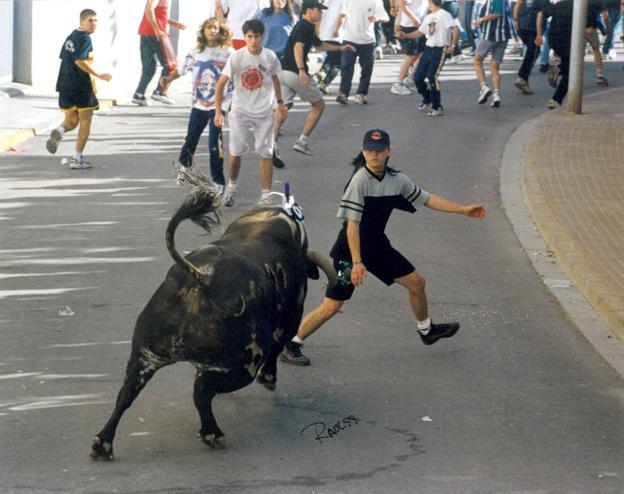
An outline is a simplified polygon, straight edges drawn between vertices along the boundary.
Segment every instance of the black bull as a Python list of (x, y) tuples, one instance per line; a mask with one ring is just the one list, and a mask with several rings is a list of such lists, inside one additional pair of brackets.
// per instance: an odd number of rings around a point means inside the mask
[(176, 248), (173, 237), (179, 224), (188, 218), (207, 228), (218, 221), (218, 215), (209, 220), (218, 203), (214, 193), (208, 189), (195, 189), (170, 221), (167, 230), (167, 246), (175, 264), (137, 319), (125, 379), (110, 419), (93, 440), (91, 456), (96, 459), (113, 459), (113, 438), (121, 417), (158, 369), (179, 361), (190, 361), (197, 369), (193, 397), (201, 422), (200, 436), (202, 441), (214, 448), (224, 448), (224, 435), (218, 426), (212, 410), (212, 400), (218, 393), (228, 393), (249, 385), (255, 378), (268, 389), (275, 390), (277, 358), (283, 347), (296, 333), (302, 316), (308, 277), (319, 278), (317, 265), (325, 271), (331, 283), (335, 283), (335, 273), (329, 262), (307, 248), (307, 237), (302, 223), (292, 218), (281, 207), (259, 207), (242, 216), (230, 225), (220, 239), (192, 252), (184, 259)]

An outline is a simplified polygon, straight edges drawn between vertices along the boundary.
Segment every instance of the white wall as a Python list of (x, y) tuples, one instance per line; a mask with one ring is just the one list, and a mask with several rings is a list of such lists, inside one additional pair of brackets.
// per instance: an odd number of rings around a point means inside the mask
[(13, 79), (13, 28), (14, 24), (13, 5), (13, 0), (0, 0), (0, 83), (11, 82)]
[[(53, 93), (59, 68), (59, 53), (64, 40), (69, 33), (79, 25), (79, 12), (85, 8), (91, 8), (98, 13), (98, 28), (92, 37), (94, 48), (94, 65), (98, 71), (113, 73), (113, 80), (109, 83), (98, 81), (98, 96), (103, 97), (130, 97), (139, 81), (141, 69), (138, 30), (146, 0), (58, 0), (17, 0), (15, 29), (16, 81), (31, 85), (38, 92)], [(178, 53), (180, 60), (194, 45), (198, 27), (211, 13), (211, 0), (171, 0), (172, 12), (179, 11), (179, 21), (187, 26), (187, 30), (180, 33)]]

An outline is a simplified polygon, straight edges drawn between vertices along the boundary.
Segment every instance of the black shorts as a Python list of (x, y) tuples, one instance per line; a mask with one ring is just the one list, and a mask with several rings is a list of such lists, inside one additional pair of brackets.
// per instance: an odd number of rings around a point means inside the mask
[(73, 92), (65, 91), (59, 91), (59, 106), (62, 111), (87, 110), (95, 110), (99, 109), (99, 102), (93, 91), (71, 91)]
[[(401, 39), (400, 41), (402, 49), (405, 55), (410, 56), (415, 56), (424, 51), (426, 40), (424, 36), (422, 36), (416, 39)], [(416, 27), (405, 27), (401, 26), (400, 29), (403, 33), (411, 33), (416, 31), (419, 29)]]
[[(362, 248), (362, 260), (367, 270), (381, 281), (388, 286), (392, 285), (395, 279), (408, 275), (416, 270), (414, 266), (399, 252), (388, 243), (382, 246)], [(354, 285), (350, 283), (344, 284), (340, 281), (332, 288), (326, 288), (325, 297), (342, 301), (350, 299), (355, 289)], [(344, 261), (351, 263), (351, 259), (343, 259), (333, 258), (333, 262), (334, 268), (338, 271), (340, 263)]]

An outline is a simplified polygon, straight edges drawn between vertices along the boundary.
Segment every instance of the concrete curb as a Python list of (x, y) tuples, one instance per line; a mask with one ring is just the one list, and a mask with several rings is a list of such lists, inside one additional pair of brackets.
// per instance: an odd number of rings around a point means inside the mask
[(624, 342), (610, 332), (586, 299), (578, 290), (559, 266), (530, 215), (525, 199), (522, 175), (523, 167), (522, 159), (525, 145), (530, 138), (537, 124), (545, 116), (543, 115), (526, 122), (513, 133), (506, 145), (501, 164), (500, 182), (501, 198), (504, 209), (517, 237), (535, 269), (568, 316), (572, 322), (605, 360), (624, 378)]

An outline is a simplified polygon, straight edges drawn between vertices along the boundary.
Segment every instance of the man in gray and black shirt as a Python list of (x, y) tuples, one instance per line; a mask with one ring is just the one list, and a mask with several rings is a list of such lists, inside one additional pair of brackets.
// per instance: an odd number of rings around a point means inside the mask
[(462, 205), (426, 191), (415, 185), (409, 177), (389, 167), (390, 145), (389, 135), (383, 129), (372, 129), (365, 134), (362, 151), (353, 162), (356, 170), (345, 189), (337, 216), (345, 221), (330, 254), (340, 281), (333, 287), (328, 287), (321, 305), (305, 316), (294, 339), (287, 344), (280, 356), (280, 360), (297, 365), (309, 365), (311, 360), (300, 352), (304, 340), (340, 311), (344, 303), (350, 299), (356, 287), (363, 284), (367, 271), (389, 286), (396, 282), (408, 289), (409, 301), (415, 316), (418, 332), (424, 344), (431, 345), (440, 339), (452, 337), (459, 330), (459, 323), (433, 324), (429, 318), (424, 279), (401, 253), (394, 249), (385, 233), (386, 224), (393, 210), (397, 209), (413, 213), (419, 205), (443, 212), (451, 212), (484, 219), (486, 212), (481, 204)]

